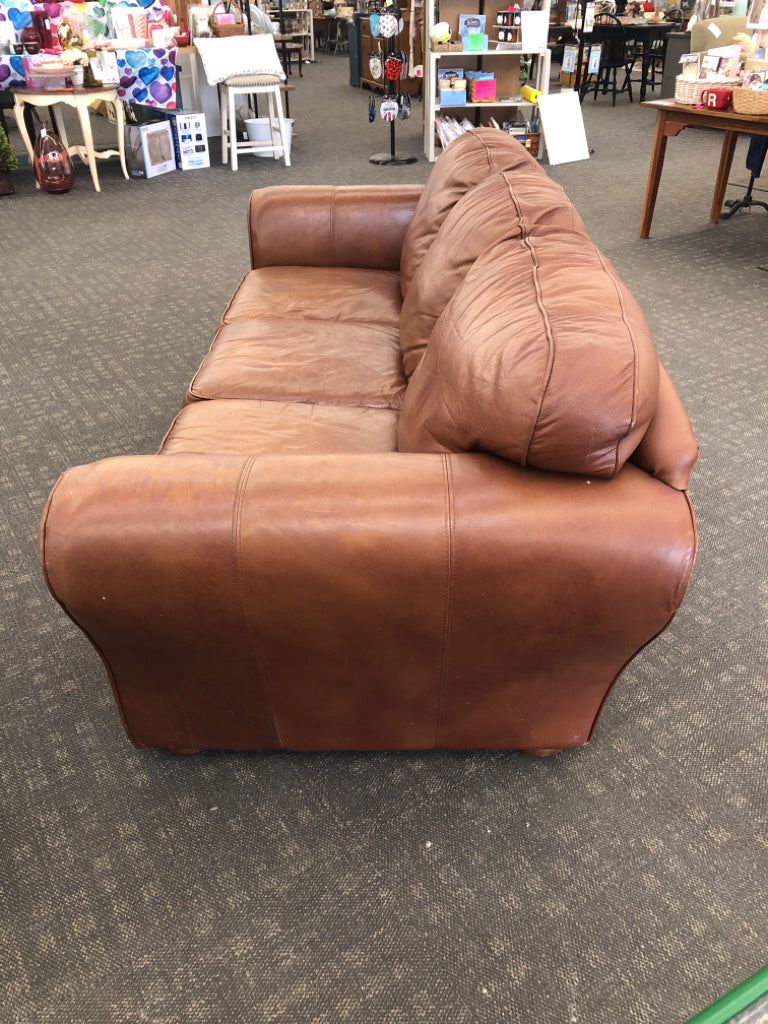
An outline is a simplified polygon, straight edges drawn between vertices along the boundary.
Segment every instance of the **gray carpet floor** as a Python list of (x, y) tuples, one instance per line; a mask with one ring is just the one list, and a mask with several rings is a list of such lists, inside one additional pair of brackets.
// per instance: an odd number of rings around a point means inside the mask
[[(37, 194), (29, 167), (15, 174), (16, 195), (0, 200), (2, 254), (0, 346), (0, 669), (0, 1021), (16, 1024), (339, 1024), (409, 1024), (420, 1021), (478, 1024), (678, 1024), (768, 962), (768, 756), (766, 454), (768, 214), (759, 209), (715, 226), (707, 222), (721, 136), (691, 129), (670, 141), (651, 239), (638, 238), (655, 115), (626, 99), (584, 101), (590, 160), (550, 168), (643, 307), (702, 444), (691, 487), (700, 529), (700, 555), (687, 597), (671, 628), (636, 659), (616, 686), (591, 746), (541, 762), (513, 753), (321, 755), (209, 753), (187, 758), (133, 749), (125, 738), (98, 655), (47, 594), (37, 563), (37, 525), (48, 491), (64, 468), (104, 456), (155, 451), (210, 340), (219, 315), (247, 266), (246, 201), (252, 188), (275, 183), (388, 183), (426, 180), (418, 104), (410, 121), (397, 124), (398, 153), (421, 157), (411, 167), (377, 167), (367, 157), (389, 147), (388, 125), (367, 122), (367, 93), (349, 87), (347, 59), (324, 57), (293, 81), (294, 166), (252, 156), (235, 175), (224, 167), (124, 182), (114, 159), (100, 167), (103, 191), (97, 196), (82, 165), (71, 194)], [(743, 193), (745, 140), (737, 147), (730, 197)]]

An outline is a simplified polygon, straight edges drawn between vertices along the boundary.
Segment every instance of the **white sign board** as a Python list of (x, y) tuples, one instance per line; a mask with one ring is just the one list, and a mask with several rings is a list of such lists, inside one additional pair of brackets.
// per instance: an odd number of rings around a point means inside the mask
[(574, 90), (540, 96), (538, 102), (547, 155), (551, 165), (576, 161), (590, 158), (578, 93)]

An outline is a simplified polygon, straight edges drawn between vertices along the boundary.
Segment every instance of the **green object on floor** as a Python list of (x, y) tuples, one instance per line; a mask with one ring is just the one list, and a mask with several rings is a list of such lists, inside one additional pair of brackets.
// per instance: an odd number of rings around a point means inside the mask
[(768, 991), (768, 964), (725, 995), (715, 1003), (689, 1020), (688, 1024), (725, 1024)]

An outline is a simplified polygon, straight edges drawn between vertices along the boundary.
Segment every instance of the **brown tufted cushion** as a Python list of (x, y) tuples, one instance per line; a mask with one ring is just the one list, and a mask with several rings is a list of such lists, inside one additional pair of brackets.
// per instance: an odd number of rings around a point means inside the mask
[(464, 193), (493, 172), (503, 170), (524, 170), (545, 175), (545, 171), (519, 142), (498, 129), (478, 128), (460, 136), (441, 154), (429, 176), (405, 237), (401, 255), (400, 270), (402, 295), (406, 295), (412, 278), (447, 214)]
[(642, 311), (603, 255), (579, 234), (536, 237), (500, 244), (477, 260), (437, 323), (424, 356), (413, 375), (402, 407), (398, 436), (399, 450), (412, 452), (491, 451), (513, 462), (553, 471), (611, 477), (634, 451), (655, 411), (658, 392), (658, 358)]
[(406, 376), (410, 377), (422, 356), (435, 322), (477, 258), (499, 241), (517, 239), (528, 234), (577, 233), (589, 244), (585, 226), (561, 188), (545, 174), (524, 170), (492, 173), (464, 194), (450, 210), (415, 273), (405, 296), (400, 319), (400, 343)]

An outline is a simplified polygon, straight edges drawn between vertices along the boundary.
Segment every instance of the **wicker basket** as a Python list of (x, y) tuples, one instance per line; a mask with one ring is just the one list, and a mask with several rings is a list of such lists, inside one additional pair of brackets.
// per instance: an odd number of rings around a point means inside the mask
[(744, 67), (746, 72), (768, 70), (768, 60), (764, 60), (751, 58), (745, 61)]
[(691, 79), (678, 76), (675, 82), (674, 100), (678, 103), (688, 105), (696, 105), (700, 103), (703, 89), (707, 87), (707, 84), (699, 79)]
[(747, 89), (738, 87), (733, 89), (733, 108), (736, 113), (760, 116), (768, 116), (768, 91), (761, 90)]
[[(244, 20), (242, 14), (238, 5), (230, 0), (219, 0), (212, 9), (209, 22), (212, 35), (217, 38), (229, 37), (243, 34), (244, 28)], [(223, 8), (225, 13), (234, 13), (236, 18), (235, 23), (217, 24), (217, 12), (219, 8)]]
[(715, 86), (727, 86), (731, 87), (738, 83), (739, 78), (727, 78), (723, 76), (706, 80), (685, 78), (681, 76), (677, 76), (675, 84), (674, 98), (677, 103), (696, 106), (701, 104), (702, 91)]

